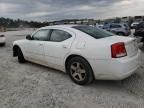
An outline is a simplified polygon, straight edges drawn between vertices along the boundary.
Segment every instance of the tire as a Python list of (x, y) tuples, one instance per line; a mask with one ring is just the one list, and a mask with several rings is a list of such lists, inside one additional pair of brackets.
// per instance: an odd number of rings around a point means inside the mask
[(18, 62), (21, 63), (25, 63), (25, 60), (22, 52), (20, 48), (17, 49), (18, 58)]
[(5, 46), (5, 43), (1, 43), (0, 46)]
[(6, 43), (3, 43), (3, 46), (6, 46)]
[(87, 61), (81, 57), (75, 57), (73, 58), (68, 62), (67, 66), (67, 70), (69, 75), (73, 82), (74, 82), (79, 85), (85, 85), (91, 83), (92, 83), (92, 82), (94, 79), (93, 75), (93, 71), (92, 71), (91, 67)]

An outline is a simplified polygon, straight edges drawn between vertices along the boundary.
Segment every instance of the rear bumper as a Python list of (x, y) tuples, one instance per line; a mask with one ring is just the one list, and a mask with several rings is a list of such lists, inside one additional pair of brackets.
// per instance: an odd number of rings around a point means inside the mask
[(139, 50), (137, 54), (133, 57), (126, 57), (117, 59), (107, 60), (90, 60), (90, 63), (91, 65), (96, 79), (109, 80), (120, 80), (124, 79), (128, 77), (134, 73), (135, 73), (139, 66), (140, 66), (141, 62), (141, 51)]

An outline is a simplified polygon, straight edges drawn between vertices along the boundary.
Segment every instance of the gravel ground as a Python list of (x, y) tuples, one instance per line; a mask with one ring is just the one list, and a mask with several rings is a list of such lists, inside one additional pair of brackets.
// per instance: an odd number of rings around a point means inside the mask
[(24, 38), (24, 35), (28, 34), (32, 31), (26, 31), (8, 32), (4, 34), (7, 36), (7, 43), (5, 47), (0, 47), (0, 108), (144, 108), (144, 54), (142, 54), (142, 65), (137, 71), (137, 73), (126, 79), (122, 81), (99, 81), (97, 80), (92, 84), (85, 86), (80, 86), (73, 83), (66, 74), (49, 68), (28, 62), (24, 64), (18, 64), (17, 59), (12, 57), (12, 44), (14, 40)]

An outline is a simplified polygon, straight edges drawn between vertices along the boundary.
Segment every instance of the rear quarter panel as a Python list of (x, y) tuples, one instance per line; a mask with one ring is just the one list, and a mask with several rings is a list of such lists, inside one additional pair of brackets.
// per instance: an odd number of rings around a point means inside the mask
[(76, 37), (75, 42), (74, 40), (73, 44), (71, 48), (71, 52), (69, 53), (73, 54), (77, 54), (82, 56), (88, 59), (110, 59), (111, 55), (111, 51), (110, 44), (112, 42), (106, 42), (108, 41), (104, 38), (100, 39), (96, 39), (88, 35), (81, 33), (80, 34), (80, 35)]

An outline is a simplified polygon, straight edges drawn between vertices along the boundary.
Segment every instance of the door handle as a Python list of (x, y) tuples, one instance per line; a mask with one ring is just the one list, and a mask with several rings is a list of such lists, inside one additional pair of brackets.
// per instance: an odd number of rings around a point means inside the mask
[(66, 45), (62, 45), (62, 47), (66, 49), (68, 47)]

